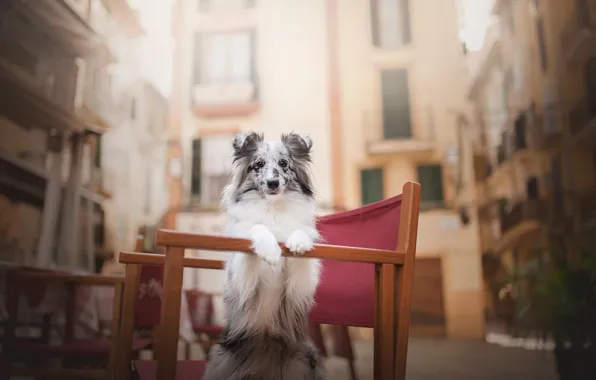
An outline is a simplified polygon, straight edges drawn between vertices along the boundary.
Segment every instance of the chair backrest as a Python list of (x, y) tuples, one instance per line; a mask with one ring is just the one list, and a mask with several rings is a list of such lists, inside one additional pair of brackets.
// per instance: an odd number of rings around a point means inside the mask
[[(420, 184), (409, 182), (404, 186), (402, 195), (358, 210), (323, 219), (321, 230), (330, 242), (335, 242), (339, 245), (320, 244), (303, 256), (348, 262), (368, 263), (360, 267), (348, 266), (347, 270), (355, 270), (364, 272), (364, 287), (373, 284), (374, 303), (368, 305), (373, 309), (372, 322), (370, 312), (348, 313), (342, 315), (353, 318), (348, 322), (366, 326), (371, 324), (375, 330), (375, 380), (404, 379), (406, 359), (412, 285), (420, 198)], [(160, 353), (157, 360), (157, 378), (176, 378), (176, 368), (183, 272), (185, 267), (209, 269), (222, 269), (225, 264), (221, 261), (184, 257), (185, 248), (218, 251), (234, 251), (252, 254), (251, 241), (243, 239), (183, 233), (161, 230), (157, 234), (157, 244), (166, 248), (165, 256), (122, 252), (120, 256), (120, 262), (126, 264), (126, 272), (119, 346), (124, 351), (120, 353), (116, 379), (127, 379), (130, 367), (132, 336), (140, 265), (164, 265), (160, 335), (159, 339)], [(337, 317), (337, 314), (324, 313), (325, 307), (314, 310), (314, 317), (323, 319)], [(360, 227), (337, 227), (345, 221), (361, 221)], [(376, 241), (356, 238), (364, 232), (374, 234)], [(293, 256), (281, 243), (284, 255)], [(331, 270), (347, 268), (333, 265), (326, 268)], [(323, 285), (330, 272), (324, 272), (322, 281)], [(345, 233), (355, 235), (349, 240), (343, 237)], [(343, 306), (350, 308), (354, 307), (354, 301)], [(324, 286), (323, 290), (334, 288)]]
[[(316, 302), (310, 315), (311, 320), (318, 323), (335, 324), (349, 326), (374, 327), (375, 265), (370, 263), (328, 260), (324, 260), (321, 278), (316, 295)], [(325, 216), (319, 219), (317, 227), (326, 244), (376, 249), (397, 250), (398, 233), (402, 200), (402, 195), (394, 197), (353, 210)]]

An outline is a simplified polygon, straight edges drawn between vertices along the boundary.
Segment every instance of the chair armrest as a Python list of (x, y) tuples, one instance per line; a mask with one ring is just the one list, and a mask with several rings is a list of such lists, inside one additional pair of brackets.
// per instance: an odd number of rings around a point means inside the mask
[[(157, 245), (162, 246), (166, 246), (217, 251), (233, 251), (254, 254), (251, 247), (252, 243), (250, 240), (230, 237), (185, 233), (168, 230), (159, 230), (156, 239)], [(347, 261), (375, 263), (403, 264), (405, 259), (405, 252), (386, 250), (316, 244), (312, 250), (300, 257), (306, 257)], [(295, 257), (285, 246), (284, 244), (280, 243), (284, 256)]]

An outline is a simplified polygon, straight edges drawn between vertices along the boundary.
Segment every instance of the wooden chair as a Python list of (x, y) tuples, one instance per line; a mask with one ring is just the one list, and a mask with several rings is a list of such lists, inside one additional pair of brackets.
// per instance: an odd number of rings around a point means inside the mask
[[(12, 375), (42, 378), (68, 379), (72, 378), (99, 379), (110, 379), (113, 375), (111, 362), (103, 369), (86, 369), (12, 368), (16, 353), (21, 352), (31, 356), (66, 359), (71, 358), (92, 358), (110, 362), (114, 357), (116, 338), (118, 334), (120, 309), (124, 278), (91, 274), (79, 274), (42, 270), (15, 270), (9, 274), (10, 288), (6, 299), (8, 316), (5, 326), (5, 334), (3, 343), (0, 378), (7, 379)], [(26, 285), (32, 283), (43, 286), (52, 283), (64, 284), (67, 289), (67, 296), (65, 310), (64, 340), (59, 344), (50, 344), (47, 338), (34, 341), (17, 339), (15, 332), (21, 292), (25, 291)], [(114, 306), (112, 339), (98, 338), (79, 340), (74, 338), (74, 332), (76, 320), (76, 289), (81, 286), (107, 286), (115, 288)]]
[[(121, 326), (119, 333), (118, 346), (122, 348), (116, 364), (116, 379), (128, 379), (132, 369), (141, 380), (152, 379), (200, 379), (205, 367), (205, 361), (177, 361), (180, 303), (182, 299), (182, 277), (184, 267), (211, 269), (223, 269), (224, 263), (220, 261), (184, 257), (185, 248), (219, 251), (235, 251), (253, 255), (250, 240), (192, 234), (161, 230), (157, 233), (157, 244), (166, 248), (165, 256), (124, 252), (120, 254), (120, 262), (126, 264), (126, 269)], [(399, 218), (389, 222), (388, 227), (399, 230), (396, 249), (380, 249), (330, 245), (318, 245), (302, 257), (316, 257), (327, 260), (373, 264), (371, 273), (374, 298), (369, 310), (358, 308), (356, 315), (350, 311), (354, 304), (347, 304), (345, 309), (329, 308), (315, 315), (318, 323), (344, 324), (351, 319), (358, 325), (366, 325), (371, 318), (375, 330), (374, 341), (374, 380), (404, 380), (405, 374), (410, 315), (410, 309), (420, 198), (420, 185), (409, 181), (404, 187), (402, 195), (392, 199), (391, 202), (383, 201), (374, 206), (364, 206), (382, 213), (388, 203), (399, 210)], [(159, 355), (156, 361), (137, 361), (133, 363), (130, 349), (124, 348), (131, 347), (139, 269), (142, 264), (164, 265), (164, 282), (160, 334), (155, 344), (159, 346)], [(331, 299), (335, 304), (340, 305), (351, 296), (344, 287), (326, 295), (345, 293), (341, 300)], [(281, 243), (285, 256), (294, 257)], [(317, 303), (323, 303), (330, 300), (317, 298)], [(354, 233), (362, 235), (362, 230)]]
[[(222, 294), (206, 292), (199, 289), (189, 289), (184, 292), (186, 301), (188, 305), (188, 309), (193, 331), (196, 337), (196, 341), (200, 346), (206, 358), (209, 354), (211, 347), (218, 342), (220, 336), (224, 330), (224, 326), (213, 322), (214, 314), (214, 297), (224, 295)], [(190, 359), (190, 346), (192, 342), (186, 343), (186, 359)]]

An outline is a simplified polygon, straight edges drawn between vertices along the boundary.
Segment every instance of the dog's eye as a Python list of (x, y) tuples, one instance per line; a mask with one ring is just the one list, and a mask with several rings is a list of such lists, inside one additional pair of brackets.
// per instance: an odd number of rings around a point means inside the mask
[(279, 161), (279, 165), (281, 168), (285, 168), (289, 165), (288, 164), (287, 160), (283, 159)]
[(255, 162), (255, 168), (259, 168), (258, 169), (262, 168), (265, 164), (266, 163), (262, 160), (259, 160)]

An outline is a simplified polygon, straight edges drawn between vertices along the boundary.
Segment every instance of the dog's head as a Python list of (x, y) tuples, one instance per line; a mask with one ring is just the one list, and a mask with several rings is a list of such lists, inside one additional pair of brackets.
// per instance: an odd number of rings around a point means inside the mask
[(255, 194), (262, 198), (273, 200), (289, 193), (302, 194), (308, 197), (312, 197), (314, 192), (312, 184), (310, 169), (312, 141), (308, 136), (295, 133), (283, 134), (279, 141), (264, 141), (263, 135), (252, 132), (248, 134), (240, 134), (236, 135), (233, 142), (234, 154), (234, 162), (231, 182), (224, 193), (225, 202), (238, 202), (245, 196), (249, 194)]

